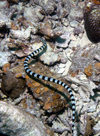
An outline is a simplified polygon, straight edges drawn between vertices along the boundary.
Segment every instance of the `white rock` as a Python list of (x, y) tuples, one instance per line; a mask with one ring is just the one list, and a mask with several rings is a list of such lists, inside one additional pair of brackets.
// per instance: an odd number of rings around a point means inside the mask
[(81, 98), (84, 102), (89, 102), (90, 101), (89, 96), (90, 98), (90, 94), (88, 93), (86, 94), (81, 87), (79, 87), (79, 91), (78, 92)]
[(93, 128), (93, 130), (95, 131), (95, 135), (96, 134), (100, 133), (100, 120)]
[(36, 26), (37, 24), (36, 23), (43, 19), (44, 16), (43, 16), (40, 12), (42, 8), (39, 6), (34, 7), (36, 8), (30, 7), (28, 7), (24, 8), (24, 17), (34, 25)]
[(69, 131), (69, 128), (67, 127), (63, 124), (61, 122), (53, 121), (53, 123), (52, 128), (57, 131), (60, 132)]
[(73, 34), (71, 34), (71, 40), (75, 41), (76, 39), (75, 35)]
[(88, 108), (87, 106), (87, 112), (95, 112), (96, 111), (97, 103), (96, 103), (93, 101), (88, 104), (87, 103)]
[[(45, 52), (40, 56), (40, 60), (44, 62), (43, 63), (48, 65), (52, 65), (56, 62), (60, 60), (60, 58), (58, 54), (53, 51), (53, 50), (47, 42), (47, 48), (46, 52)], [(31, 45), (32, 47), (32, 51), (30, 52), (34, 51), (42, 46), (44, 44), (41, 42), (39, 43), (33, 43), (35, 44)]]
[(68, 76), (67, 79), (67, 80), (71, 81), (71, 82), (76, 84), (77, 86), (77, 83), (80, 89), (78, 89), (78, 92), (81, 93), (79, 90), (83, 91), (84, 92), (86, 93), (82, 93), (85, 95), (81, 97), (86, 99), (83, 99), (83, 101), (87, 101), (87, 98), (89, 98), (91, 94), (93, 97), (94, 94), (93, 89), (97, 87), (93, 82), (88, 79), (87, 78), (85, 74), (81, 72), (80, 71), (79, 75), (75, 76), (77, 77), (72, 77)]
[(0, 12), (0, 28), (6, 25), (8, 28), (10, 27), (11, 23), (10, 19), (4, 14), (5, 13)]
[(65, 68), (59, 68), (57, 73), (62, 74), (65, 70)]
[(11, 35), (15, 38), (22, 40), (28, 40), (30, 36), (31, 31), (31, 27), (29, 27), (25, 30), (24, 29), (20, 30), (11, 30)]
[(65, 64), (61, 64), (63, 63), (59, 64), (59, 68), (64, 68), (65, 66)]
[(8, 7), (8, 2), (6, 0), (4, 1), (0, 1), (0, 10)]
[[(32, 47), (32, 51), (33, 51), (41, 47), (43, 44), (42, 42), (37, 43), (36, 41), (35, 43), (34, 43), (31, 45), (30, 46)], [(53, 50), (47, 42), (47, 49), (45, 53), (48, 52), (52, 52)]]
[(88, 38), (85, 32), (82, 37), (82, 39), (80, 39), (79, 38), (78, 43), (82, 48), (88, 45), (91, 45), (92, 44), (90, 40)]
[(4, 64), (8, 63), (8, 58), (11, 54), (8, 52), (1, 52), (0, 50), (0, 66), (1, 68)]
[(66, 56), (70, 61), (71, 59), (71, 58), (73, 55), (73, 50), (69, 48), (65, 50), (67, 51), (65, 52)]
[(63, 72), (63, 76), (67, 75), (69, 70), (72, 63), (72, 62), (68, 60), (66, 64), (65, 71)]
[(63, 25), (67, 27), (69, 24), (68, 19), (64, 18), (61, 19), (61, 20), (63, 24)]
[(100, 61), (100, 57), (97, 53), (94, 57), (94, 59), (98, 60), (99, 61)]
[(84, 114), (85, 115), (81, 115), (80, 118), (80, 131), (82, 134), (83, 136), (85, 132), (86, 122), (86, 115)]
[(73, 27), (77, 27), (79, 23), (75, 20), (74, 19), (71, 23), (70, 21), (70, 26)]
[(59, 57), (57, 53), (56, 55), (54, 52), (48, 52), (46, 53), (40, 57), (41, 59), (41, 61), (45, 62), (43, 63), (48, 65), (52, 65), (56, 62), (59, 61)]

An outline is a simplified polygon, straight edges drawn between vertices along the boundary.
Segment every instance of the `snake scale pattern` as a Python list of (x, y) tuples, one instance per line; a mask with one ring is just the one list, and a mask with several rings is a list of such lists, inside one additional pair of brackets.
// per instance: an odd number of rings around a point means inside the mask
[(62, 86), (66, 89), (67, 89), (68, 93), (69, 91), (71, 101), (72, 109), (72, 136), (73, 134), (73, 133), (75, 125), (75, 110), (76, 112), (75, 107), (76, 107), (75, 103), (75, 99), (73, 94), (72, 91), (68, 85), (61, 81), (53, 78), (54, 77), (49, 77), (45, 76), (32, 72), (33, 71), (29, 68), (28, 63), (28, 61), (35, 56), (35, 57), (40, 54), (43, 50), (47, 48), (47, 45), (45, 40), (41, 38), (40, 40), (42, 41), (43, 45), (41, 47), (34, 51), (26, 57), (25, 61), (24, 62), (24, 67), (25, 71), (30, 77), (35, 78), (36, 78), (48, 81), (53, 82)]

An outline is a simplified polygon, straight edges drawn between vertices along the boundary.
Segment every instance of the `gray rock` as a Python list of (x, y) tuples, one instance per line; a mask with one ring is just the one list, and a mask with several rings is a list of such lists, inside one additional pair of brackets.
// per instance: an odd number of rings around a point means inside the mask
[(7, 26), (9, 28), (11, 24), (11, 22), (7, 15), (6, 15), (2, 12), (4, 11), (0, 12), (0, 28), (4, 27), (2, 26)]
[(0, 10), (8, 7), (8, 2), (5, 0), (1, 1), (0, 2)]
[(74, 19), (75, 20), (79, 22), (81, 22), (83, 18), (83, 12), (81, 8), (77, 7), (73, 8), (72, 7), (69, 15), (68, 18), (71, 23)]
[(70, 22), (70, 26), (75, 28), (76, 27), (77, 27), (79, 23), (77, 21), (73, 20), (74, 21)]
[(24, 17), (34, 25), (36, 25), (36, 23), (37, 23), (45, 17), (41, 14), (41, 12), (42, 8), (40, 6), (34, 7), (36, 8), (27, 6), (24, 10)]
[(0, 102), (0, 132), (4, 134), (6, 134), (12, 136), (16, 135), (17, 136), (50, 136), (50, 135), (46, 133), (46, 128), (43, 124), (43, 123), (33, 116), (32, 116), (24, 111), (20, 109), (19, 108), (5, 102), (1, 101)]

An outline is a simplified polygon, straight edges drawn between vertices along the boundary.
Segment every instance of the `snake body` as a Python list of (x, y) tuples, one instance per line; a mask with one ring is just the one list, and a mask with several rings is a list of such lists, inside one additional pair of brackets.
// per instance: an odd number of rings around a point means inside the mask
[(68, 93), (69, 91), (72, 106), (72, 136), (73, 134), (73, 133), (75, 125), (75, 106), (76, 108), (75, 103), (75, 99), (73, 94), (72, 91), (68, 85), (61, 81), (53, 78), (54, 77), (49, 77), (38, 74), (34, 72), (31, 72), (33, 71), (29, 68), (28, 63), (28, 61), (35, 56), (39, 55), (43, 50), (47, 48), (47, 45), (45, 40), (41, 38), (41, 40), (43, 44), (41, 47), (34, 51), (26, 57), (25, 61), (24, 62), (24, 68), (26, 73), (31, 77), (40, 79), (48, 81), (53, 82), (62, 86), (66, 89), (67, 89)]

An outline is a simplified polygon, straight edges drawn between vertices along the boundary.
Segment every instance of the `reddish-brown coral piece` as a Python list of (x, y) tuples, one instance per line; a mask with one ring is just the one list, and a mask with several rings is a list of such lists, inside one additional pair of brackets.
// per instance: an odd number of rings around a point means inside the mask
[(4, 64), (2, 69), (4, 73), (8, 71), (10, 68), (10, 63), (5, 63), (7, 64)]
[(87, 65), (89, 66), (85, 68), (84, 71), (84, 73), (87, 74), (85, 75), (89, 77), (93, 75), (92, 74), (93, 70), (92, 65)]

